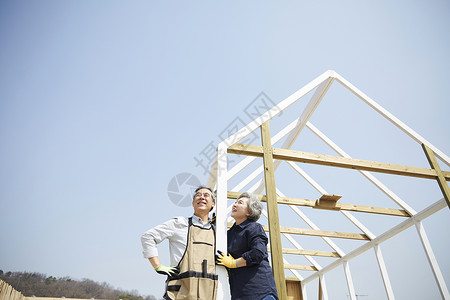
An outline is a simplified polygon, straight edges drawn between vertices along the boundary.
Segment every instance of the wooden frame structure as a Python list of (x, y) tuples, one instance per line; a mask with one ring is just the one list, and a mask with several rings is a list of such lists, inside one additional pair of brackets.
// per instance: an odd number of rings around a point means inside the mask
[[(262, 212), (268, 219), (268, 226), (263, 227), (269, 232), (271, 261), (280, 299), (284, 300), (288, 299), (288, 290), (295, 290), (295, 281), (300, 282), (302, 299), (306, 299), (305, 286), (315, 279), (319, 279), (319, 299), (328, 299), (328, 295), (324, 275), (338, 266), (343, 266), (350, 300), (357, 300), (349, 265), (349, 261), (370, 249), (374, 250), (388, 300), (395, 298), (381, 250), (380, 244), (408, 228), (414, 225), (420, 238), (442, 299), (450, 299), (450, 295), (422, 223), (425, 218), (450, 205), (450, 190), (447, 182), (450, 178), (450, 172), (442, 170), (437, 158), (450, 167), (450, 158), (379, 105), (334, 71), (327, 71), (237, 132), (218, 145), (216, 161), (211, 171), (208, 186), (216, 186), (217, 200), (217, 248), (226, 252), (226, 231), (230, 224), (227, 219), (230, 209), (227, 203), (227, 199), (236, 199), (246, 186), (259, 176), (263, 177), (250, 188), (245, 190), (254, 194), (267, 204), (267, 211)], [(333, 82), (338, 82), (393, 124), (422, 146), (431, 168), (423, 168), (357, 159), (352, 158), (308, 121), (328, 91)], [(341, 195), (330, 195), (303, 170), (299, 167), (298, 163), (312, 164), (356, 170), (398, 205), (401, 208), (390, 208), (340, 203)], [(417, 212), (369, 172), (373, 172), (436, 180), (443, 194), (443, 198)], [(282, 160), (291, 167), (322, 195), (316, 199), (303, 199), (287, 197), (278, 189), (275, 180), (275, 173)], [(320, 230), (298, 207), (307, 207), (319, 210), (333, 211), (341, 214), (357, 227), (362, 233), (354, 233)], [(299, 118), (290, 123), (274, 136), (270, 135), (270, 121), (281, 112), (313, 90), (315, 91)], [(290, 149), (305, 126), (336, 152), (339, 156), (310, 153)], [(362, 224), (351, 212), (393, 216), (403, 218), (402, 222), (381, 234), (375, 235)], [(287, 205), (311, 228), (290, 228), (281, 226), (278, 211), (278, 205)], [(332, 251), (314, 250), (304, 250), (291, 235), (319, 236), (331, 247)], [(229, 181), (237, 174), (247, 167), (259, 156), (264, 163), (233, 188), (229, 188)], [(340, 249), (330, 238), (360, 240), (362, 245), (347, 253)], [(219, 286), (218, 299), (229, 299), (228, 285), (225, 271), (221, 266), (218, 270), (219, 278)], [(303, 255), (312, 265), (297, 265), (288, 263), (283, 254)], [(251, 145), (239, 142), (259, 128), (261, 132), (261, 145)], [(228, 156), (235, 154), (247, 156), (229, 171), (227, 166)], [(327, 257), (335, 260), (323, 267), (314, 260), (313, 256)], [(282, 248), (282, 235), (296, 248)], [(314, 273), (304, 278), (295, 270), (308, 270)], [(294, 278), (285, 278), (285, 268), (294, 274)], [(273, 148), (274, 144), (286, 138), (280, 148)], [(265, 194), (260, 193), (265, 189)]]

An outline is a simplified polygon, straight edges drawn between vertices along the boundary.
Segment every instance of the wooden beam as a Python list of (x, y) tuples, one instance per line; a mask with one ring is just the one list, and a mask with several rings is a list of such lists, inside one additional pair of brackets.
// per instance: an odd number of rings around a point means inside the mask
[(450, 208), (450, 189), (447, 183), (443, 173), (441, 170), (432, 150), (424, 144), (422, 144), (422, 147), (425, 152), (426, 155), (429, 163), (432, 168), (436, 171), (437, 175), (437, 180), (440, 188), (443, 194), (449, 208)]
[[(370, 240), (368, 236), (364, 234), (352, 233), (341, 232), (329, 231), (309, 229), (299, 228), (284, 227), (280, 227), (280, 232), (283, 233), (302, 235), (315, 236), (327, 237), (338, 238), (350, 239), (361, 240)], [(263, 226), (263, 227), (266, 232), (270, 230), (269, 229), (268, 226), (264, 225)]]
[(341, 210), (340, 203), (338, 205), (338, 200), (343, 196), (339, 195), (327, 195), (323, 194), (319, 199), (315, 201), (315, 206), (313, 207), (317, 209), (334, 210)]
[(365, 206), (363, 205), (349, 204), (340, 203), (339, 205), (341, 210), (359, 212), (368, 213), (379, 214), (395, 216), (408, 217), (410, 216), (405, 210), (401, 209), (385, 208), (381, 207)]
[[(399, 165), (350, 158), (342, 157), (338, 157), (329, 155), (310, 153), (285, 149), (273, 148), (273, 159), (277, 159), (291, 161), (329, 166), (351, 169), (361, 170), (407, 176), (431, 179), (436, 179), (437, 177), (436, 170), (423, 168)], [(263, 156), (263, 150), (261, 146), (242, 144), (234, 144), (227, 149), (228, 153), (261, 157)], [(445, 180), (450, 180), (450, 172), (446, 171), (442, 171)]]
[(322, 289), (321, 279), (319, 279), (318, 292), (318, 300), (323, 300), (323, 296)]
[[(340, 258), (341, 257), (337, 252), (321, 251), (312, 250), (296, 249), (291, 249), (283, 248), (282, 251), (283, 254), (303, 255), (313, 256), (332, 257)], [(270, 252), (270, 247), (268, 247), (268, 252)]]
[(317, 267), (304, 265), (299, 265), (285, 264), (284, 267), (286, 269), (304, 270), (309, 271), (318, 271)]
[(301, 283), (299, 279), (298, 278), (294, 278), (297, 280), (293, 280), (289, 279), (292, 277), (286, 277), (287, 297), (288, 300), (303, 300), (301, 285)]
[(283, 300), (287, 300), (287, 295), (285, 279), (284, 263), (283, 260), (281, 238), (276, 190), (273, 159), (273, 151), (270, 134), (269, 121), (265, 121), (261, 126), (261, 133), (263, 156), (264, 172), (265, 186), (267, 201), (267, 207), (269, 227), (270, 245), (272, 252), (271, 259), (273, 272), (279, 299)]
[(285, 277), (286, 279), (286, 281), (293, 281), (300, 282), (301, 280), (296, 277), (290, 277), (289, 276)]
[[(368, 213), (388, 215), (395, 216), (407, 217), (411, 216), (404, 210), (400, 209), (387, 208), (368, 206), (352, 204), (339, 203), (340, 210)], [(309, 207), (315, 208), (316, 201), (314, 200), (302, 199), (286, 197), (281, 197), (277, 196), (277, 202), (280, 204), (293, 205)], [(228, 191), (227, 195), (229, 199), (236, 199), (241, 194), (238, 192), (234, 192)], [(263, 202), (267, 201), (265, 195), (253, 194)]]

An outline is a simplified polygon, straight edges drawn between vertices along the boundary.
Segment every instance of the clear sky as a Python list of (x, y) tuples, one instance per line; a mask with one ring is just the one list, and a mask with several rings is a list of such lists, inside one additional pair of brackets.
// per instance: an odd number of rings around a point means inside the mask
[[(423, 136), (446, 154), (450, 155), (448, 80), (450, 44), (450, 1), (229, 1), (225, 2), (191, 1), (4, 1), (0, 2), (0, 269), (7, 271), (30, 271), (60, 277), (87, 278), (144, 294), (163, 295), (163, 279), (141, 255), (140, 236), (144, 231), (177, 215), (189, 216), (193, 209), (172, 202), (168, 196), (169, 183), (176, 174), (189, 173), (206, 183), (206, 176), (196, 160), (211, 143), (216, 146), (235, 118), (247, 123), (251, 120), (244, 111), (262, 92), (276, 104), (327, 70), (334, 70)], [(355, 129), (367, 125), (366, 108), (360, 104), (343, 105), (330, 101), (334, 119), (315, 117), (322, 130), (343, 142), (354, 138), (344, 129), (338, 131), (336, 123)], [(388, 143), (367, 149), (357, 148), (367, 142), (362, 131), (359, 144), (345, 150), (354, 157), (372, 160), (383, 160), (382, 154), (393, 154), (391, 162), (415, 165), (414, 156), (405, 155), (389, 129), (381, 126), (371, 128), (377, 139)], [(442, 234), (442, 228), (449, 228), (449, 209), (438, 212), (437, 222), (430, 223), (429, 236), (445, 278), (450, 278), (449, 241)], [(417, 284), (425, 295), (438, 295), (422, 249), (418, 247), (418, 259), (404, 255), (404, 265), (394, 256), (385, 255), (390, 271), (409, 265), (423, 264), (417, 275), (428, 279)], [(381, 287), (378, 293), (366, 287), (371, 277), (355, 277), (357, 291), (367, 300), (385, 297)], [(400, 299), (407, 299), (414, 285), (394, 276), (392, 280)], [(438, 188), (413, 205), (418, 211), (441, 198)], [(338, 188), (345, 184), (337, 178), (329, 188), (332, 193), (342, 194)], [(403, 241), (420, 244), (412, 228)], [(420, 185), (406, 185), (412, 189), (402, 195), (421, 194)], [(383, 232), (375, 224), (369, 223), (376, 234)], [(161, 259), (168, 264), (168, 254), (162, 250)], [(347, 299), (345, 292), (330, 299)], [(297, 150), (313, 151), (303, 143)], [(333, 228), (322, 219), (324, 230)], [(420, 158), (418, 165), (427, 167), (426, 161)], [(396, 181), (389, 176), (388, 180), (395, 188)], [(332, 92), (339, 96), (342, 90), (337, 88)], [(299, 193), (294, 197), (305, 198), (309, 196)], [(341, 101), (350, 101), (351, 93)]]

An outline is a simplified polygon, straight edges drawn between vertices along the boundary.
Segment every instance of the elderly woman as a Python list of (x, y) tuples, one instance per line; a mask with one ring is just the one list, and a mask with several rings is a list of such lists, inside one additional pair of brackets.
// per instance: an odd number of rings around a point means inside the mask
[(242, 193), (233, 205), (231, 215), (235, 220), (233, 226), (229, 229), (227, 234), (228, 246), (228, 254), (226, 257), (220, 250), (217, 258), (218, 264), (224, 265), (228, 268), (230, 285), (232, 300), (269, 300), (278, 299), (276, 287), (272, 271), (268, 259), (267, 247), (268, 239), (263, 229), (262, 225), (256, 222), (260, 217), (262, 209), (262, 204), (257, 198), (246, 193)]

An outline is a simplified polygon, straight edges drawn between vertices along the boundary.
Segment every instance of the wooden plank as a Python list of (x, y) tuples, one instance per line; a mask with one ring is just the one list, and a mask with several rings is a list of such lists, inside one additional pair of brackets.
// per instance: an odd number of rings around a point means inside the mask
[[(283, 254), (303, 255), (315, 256), (330, 257), (334, 257), (338, 258), (342, 257), (336, 252), (324, 251), (311, 250), (297, 249), (293, 249), (283, 248), (282, 251)], [(270, 247), (268, 247), (268, 251), (270, 252)]]
[(23, 299), (24, 295), (23, 297), (22, 293), (14, 289), (11, 285), (7, 284), (4, 286), (7, 288), (5, 294), (1, 295), (0, 299), (5, 300), (19, 300)]
[(1, 280), (0, 281), (1, 285), (0, 286), (0, 300), (6, 299), (6, 295), (5, 297), (7, 290), (8, 286), (7, 283)]
[(301, 281), (301, 280), (296, 277), (291, 277), (287, 276), (285, 277), (286, 281), (302, 282)]
[(15, 289), (13, 294), (12, 295), (12, 299), (10, 300), (22, 300), (24, 296), (23, 297), (22, 293), (16, 290)]
[(408, 217), (410, 216), (405, 210), (401, 209), (386, 208), (380, 207), (366, 206), (362, 205), (350, 204), (339, 203), (340, 207), (341, 210), (358, 212), (367, 213), (379, 214), (395, 216)]
[(303, 270), (310, 271), (318, 271), (316, 267), (312, 266), (304, 265), (298, 265), (288, 264), (284, 264), (284, 268), (287, 269)]
[(1, 294), (2, 300), (9, 300), (11, 292), (12, 292), (12, 285), (11, 287), (8, 283), (4, 289), (2, 295)]
[(438, 184), (443, 194), (449, 208), (450, 208), (450, 189), (446, 181), (443, 173), (441, 170), (432, 150), (424, 144), (422, 144), (422, 148), (423, 148), (427, 157), (429, 163), (432, 168), (436, 171)]
[[(409, 217), (409, 214), (404, 210), (400, 209), (386, 208), (370, 206), (351, 204), (339, 203), (340, 210), (368, 213), (388, 215), (405, 217)], [(302, 199), (286, 197), (276, 197), (279, 204), (293, 205), (309, 207), (315, 208), (315, 200)], [(238, 192), (232, 192), (228, 191), (228, 199), (236, 199), (241, 194)], [(261, 195), (253, 194), (263, 202), (267, 201), (265, 195)]]
[[(371, 240), (364, 234), (353, 233), (339, 232), (329, 231), (298, 228), (284, 227), (280, 227), (280, 232), (283, 233), (302, 235), (315, 236), (327, 237), (338, 238), (350, 239), (361, 240)], [(268, 226), (264, 225), (263, 226), (263, 227), (266, 232), (270, 230), (269, 229)]]
[(13, 289), (11, 285), (7, 285), (5, 291), (5, 292), (2, 296), (5, 298), (3, 299), (9, 300), (11, 294)]
[(338, 201), (342, 196), (343, 195), (333, 195), (323, 194), (319, 199), (315, 201), (315, 206), (313, 207), (317, 209), (334, 210), (340, 210), (340, 204), (337, 203)]
[(0, 279), (0, 300), (3, 299), (3, 295), (5, 292), (6, 286), (6, 282), (4, 282), (4, 281)]
[[(303, 299), (301, 291), (301, 283), (298, 278), (292, 277), (288, 277), (286, 278), (287, 298), (289, 300), (301, 300)], [(295, 278), (296, 279), (291, 279), (291, 278)]]
[[(437, 175), (436, 171), (432, 169), (421, 168), (387, 163), (370, 161), (357, 159), (320, 154), (285, 149), (273, 148), (273, 159), (279, 159), (283, 160), (337, 167), (344, 168), (392, 174), (430, 179), (436, 179)], [(261, 157), (263, 156), (263, 148), (260, 146), (241, 144), (234, 144), (227, 149), (228, 153)], [(450, 172), (446, 171), (441, 171), (446, 180), (450, 180)]]
[(324, 300), (323, 297), (322, 289), (322, 285), (321, 278), (319, 279), (318, 292), (318, 300)]
[(269, 123), (268, 120), (261, 125), (261, 136), (262, 142), (265, 185), (267, 201), (267, 207), (269, 227), (270, 242), (270, 246), (272, 250), (271, 261), (272, 259), (272, 267), (276, 284), (278, 295), (280, 299), (285, 300), (287, 299), (285, 279), (284, 262), (283, 262), (281, 238), (279, 219), (274, 170), (273, 159), (273, 150), (271, 142)]

